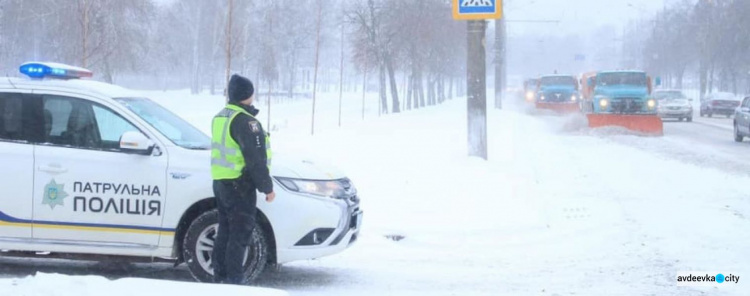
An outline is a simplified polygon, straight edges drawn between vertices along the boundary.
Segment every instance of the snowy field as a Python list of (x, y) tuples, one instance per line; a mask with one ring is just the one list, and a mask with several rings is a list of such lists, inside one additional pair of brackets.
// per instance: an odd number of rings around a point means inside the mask
[[(293, 155), (333, 164), (346, 172), (359, 189), (365, 214), (361, 239), (345, 253), (316, 260), (288, 264), (266, 273), (256, 284), (297, 295), (750, 295), (750, 286), (743, 277), (738, 284), (718, 287), (676, 287), (677, 271), (730, 271), (741, 276), (750, 276), (750, 227), (749, 160), (732, 154), (750, 152), (750, 143), (734, 144), (728, 136), (704, 137), (706, 133), (723, 133), (724, 129), (666, 123), (665, 137), (640, 137), (610, 130), (589, 131), (582, 116), (558, 117), (530, 112), (525, 104), (509, 99), (504, 110), (488, 111), (489, 162), (466, 157), (466, 101), (459, 99), (415, 111), (378, 117), (374, 94), (369, 96), (362, 121), (362, 93), (345, 93), (342, 127), (338, 127), (338, 94), (324, 94), (317, 107), (315, 136), (310, 135), (311, 101), (272, 103), (270, 125), (275, 157)], [(137, 286), (167, 287), (170, 283), (151, 279), (174, 279), (178, 288), (192, 293), (213, 285), (192, 284), (185, 268), (172, 269), (169, 265), (132, 264), (121, 268), (79, 262), (0, 259), (0, 295), (99, 295), (95, 293), (57, 294), (50, 286), (112, 289)], [(184, 117), (203, 130), (208, 132), (211, 118), (223, 105), (223, 97), (193, 96), (183, 92), (148, 92), (150, 97)], [(271, 290), (241, 292), (242, 287), (229, 287), (225, 295), (277, 295)], [(260, 101), (260, 119), (266, 125), (267, 105)], [(116, 281), (82, 275), (101, 275)], [(55, 272), (72, 276), (47, 275)]]

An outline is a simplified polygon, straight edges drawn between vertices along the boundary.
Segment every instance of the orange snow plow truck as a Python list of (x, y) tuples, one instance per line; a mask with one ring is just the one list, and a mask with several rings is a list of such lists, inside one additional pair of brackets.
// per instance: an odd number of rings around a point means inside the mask
[[(653, 86), (652, 79), (645, 72), (639, 71), (604, 71), (606, 72), (588, 73), (583, 74), (581, 79), (583, 100), (582, 109), (588, 118), (589, 127), (594, 128), (612, 126), (625, 128), (629, 130), (649, 135), (663, 136), (663, 122), (657, 114), (657, 101), (651, 97)], [(656, 86), (660, 84), (659, 78), (656, 78)]]

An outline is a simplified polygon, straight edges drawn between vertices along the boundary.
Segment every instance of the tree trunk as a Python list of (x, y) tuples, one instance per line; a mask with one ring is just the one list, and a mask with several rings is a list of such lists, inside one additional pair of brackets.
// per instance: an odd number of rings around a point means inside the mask
[(424, 88), (424, 81), (423, 74), (421, 68), (420, 68), (417, 73), (418, 73), (417, 82), (418, 86), (419, 102), (419, 107), (424, 107), (426, 106)]
[[(233, 0), (228, 0), (227, 21), (225, 36), (225, 50), (226, 60), (225, 81), (225, 85), (228, 84), (230, 76), (231, 71), (232, 53), (232, 31), (233, 9)], [(212, 91), (213, 93), (213, 86)]]
[(390, 88), (392, 99), (392, 113), (400, 113), (400, 106), (398, 89), (392, 59), (391, 55), (387, 54), (385, 59), (386, 61), (386, 65), (390, 82)]
[(412, 107), (412, 100), (414, 88), (414, 78), (413, 74), (408, 76), (407, 84), (406, 105), (406, 109), (411, 111)]
[(454, 99), (453, 98), (453, 94), (454, 78), (452, 77), (450, 77), (449, 81), (448, 98), (450, 100)]
[(317, 78), (319, 62), (320, 48), (320, 34), (321, 28), (322, 6), (321, 0), (317, 0), (317, 6), (318, 10), (317, 12), (316, 41), (315, 58), (314, 67), (313, 90), (312, 108), (311, 125), (311, 134), (314, 135), (315, 127), (315, 114), (317, 86)]
[(379, 116), (383, 113), (388, 113), (387, 104), (387, 98), (385, 65), (381, 59), (379, 66), (379, 91), (380, 99)]
[(428, 75), (428, 83), (427, 85), (428, 89), (427, 100), (427, 104), (430, 106), (435, 105), (435, 95), (434, 80), (431, 76), (433, 75)]

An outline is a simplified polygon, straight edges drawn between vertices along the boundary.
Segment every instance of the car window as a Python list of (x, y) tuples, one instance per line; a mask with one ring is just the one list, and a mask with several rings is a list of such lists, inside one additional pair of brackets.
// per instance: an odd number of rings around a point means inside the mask
[(746, 107), (750, 108), (750, 97), (746, 98), (745, 98), (743, 103), (742, 106), (745, 107)]
[(0, 140), (19, 141), (28, 141), (27, 133), (24, 124), (23, 94), (0, 93)]
[(89, 101), (75, 98), (49, 95), (43, 97), (43, 101), (45, 121), (45, 138), (47, 143), (61, 146), (90, 149), (105, 150), (118, 150), (120, 137), (127, 131), (140, 131), (130, 123), (109, 109)]

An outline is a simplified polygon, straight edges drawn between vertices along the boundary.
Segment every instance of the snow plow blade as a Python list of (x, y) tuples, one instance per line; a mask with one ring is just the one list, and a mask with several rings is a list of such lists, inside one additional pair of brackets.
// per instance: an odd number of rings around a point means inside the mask
[(611, 126), (616, 126), (623, 127), (629, 130), (656, 136), (663, 136), (663, 122), (657, 115), (643, 115), (621, 114), (587, 114), (588, 121), (591, 128), (595, 128)]
[(576, 113), (580, 111), (579, 104), (577, 103), (552, 103), (540, 102), (536, 102), (536, 109), (550, 110), (554, 111), (558, 113)]

